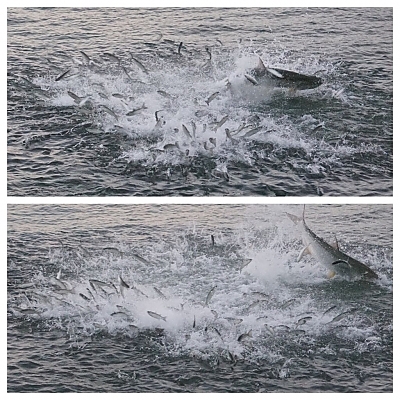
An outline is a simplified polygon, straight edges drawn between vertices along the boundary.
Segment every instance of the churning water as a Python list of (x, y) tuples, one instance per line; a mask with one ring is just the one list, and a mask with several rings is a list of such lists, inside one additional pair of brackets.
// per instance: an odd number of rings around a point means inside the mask
[[(313, 196), (322, 195), (383, 196), (392, 195), (393, 129), (393, 17), (391, 8), (310, 8), (151, 9), (9, 8), (8, 16), (8, 194), (14, 196), (178, 195)], [(273, 80), (262, 80), (256, 86), (244, 76), (258, 64), (259, 56), (268, 66), (320, 77), (324, 83), (315, 89), (299, 90), (276, 88)]]
[(349, 281), (338, 276), (328, 280), (326, 270), (315, 260), (308, 256), (296, 261), (302, 246), (297, 230), (285, 212), (301, 215), (301, 206), (160, 205), (8, 205), (8, 392), (50, 391), (141, 392), (300, 392), (321, 391), (344, 392), (391, 392), (393, 388), (393, 276), (392, 205), (306, 206), (306, 220), (311, 229), (328, 240), (336, 236), (343, 251), (370, 266), (378, 275), (378, 279)]

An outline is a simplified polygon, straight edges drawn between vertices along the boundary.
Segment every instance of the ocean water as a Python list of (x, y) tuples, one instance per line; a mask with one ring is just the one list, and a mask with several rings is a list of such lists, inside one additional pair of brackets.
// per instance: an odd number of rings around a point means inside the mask
[[(8, 196), (322, 196), (391, 196), (393, 191), (393, 8), (185, 8), (134, 9), (106, 8), (8, 8), (7, 18)], [(260, 79), (256, 86), (245, 77), (258, 63), (260, 57), (269, 68), (285, 69), (322, 78), (323, 84), (315, 89), (299, 90), (276, 87), (276, 79)]]
[(393, 392), (393, 214), (391, 205), (307, 205), (305, 215), (308, 227), (328, 241), (336, 237), (342, 251), (363, 262), (378, 274), (378, 279), (370, 281), (361, 279), (351, 281), (339, 276), (328, 280), (325, 268), (308, 255), (297, 261), (302, 246), (299, 231), (285, 213), (301, 215), (303, 207), (299, 205), (73, 205), (27, 205), (9, 204), (8, 208), (7, 275), (7, 392), (373, 392)]

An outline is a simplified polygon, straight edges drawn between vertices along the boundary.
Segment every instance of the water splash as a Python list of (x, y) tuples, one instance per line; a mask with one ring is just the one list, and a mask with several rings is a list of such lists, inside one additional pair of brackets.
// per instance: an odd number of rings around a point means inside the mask
[[(147, 333), (159, 337), (154, 343), (162, 351), (172, 355), (185, 354), (210, 360), (218, 357), (232, 364), (245, 360), (274, 359), (282, 347), (290, 346), (300, 353), (306, 348), (319, 348), (329, 335), (339, 342), (342, 338), (351, 343), (365, 342), (365, 346), (379, 345), (378, 315), (365, 302), (365, 296), (356, 294), (385, 287), (385, 278), (379, 284), (364, 282), (349, 282), (341, 279), (327, 280), (325, 271), (313, 260), (296, 263), (299, 245), (287, 229), (289, 221), (282, 222), (278, 214), (262, 227), (249, 226), (229, 233), (216, 232), (212, 239), (194, 225), (171, 241), (160, 240), (141, 247), (140, 251), (123, 243), (113, 243), (100, 249), (88, 250), (80, 246), (75, 248), (62, 244), (50, 250), (48, 268), (34, 275), (28, 286), (17, 288), (16, 295), (9, 298), (9, 309), (17, 318), (44, 321), (53, 329), (63, 329), (71, 342), (80, 344), (83, 338), (98, 334), (135, 336)], [(371, 259), (378, 263), (384, 262), (380, 255), (373, 254)], [(281, 374), (289, 373), (284, 367)], [(360, 248), (360, 256), (366, 249)], [(332, 351), (338, 351), (334, 345)]]

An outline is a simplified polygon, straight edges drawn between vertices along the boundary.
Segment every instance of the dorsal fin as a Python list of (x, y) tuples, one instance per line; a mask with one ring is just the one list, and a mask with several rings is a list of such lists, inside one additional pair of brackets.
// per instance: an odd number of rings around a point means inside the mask
[(333, 246), (331, 246), (337, 250), (339, 250), (339, 246), (338, 241), (336, 236), (335, 234), (334, 239)]
[(266, 72), (267, 69), (266, 68), (261, 58), (259, 56), (259, 60), (258, 64), (254, 70), (255, 74), (258, 76), (263, 76)]

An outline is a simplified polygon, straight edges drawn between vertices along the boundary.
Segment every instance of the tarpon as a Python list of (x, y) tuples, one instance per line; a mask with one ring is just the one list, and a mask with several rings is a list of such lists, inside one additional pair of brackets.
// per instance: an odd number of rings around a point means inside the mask
[(305, 224), (304, 211), (302, 218), (286, 213), (291, 220), (297, 224), (300, 222), (303, 230), (302, 238), (304, 246), (299, 255), (298, 260), (299, 262), (304, 254), (311, 254), (322, 264), (329, 270), (329, 277), (333, 277), (336, 274), (350, 278), (362, 277), (367, 278), (378, 278), (377, 274), (367, 266), (361, 262), (340, 251), (337, 242), (332, 246), (319, 237)]
[[(279, 68), (270, 68), (265, 66), (260, 57), (259, 62), (256, 68), (255, 68), (250, 71), (250, 75), (247, 74), (244, 76), (254, 84), (261, 84), (261, 78), (267, 79), (279, 87), (298, 89), (297, 90), (313, 89), (319, 86), (323, 83), (322, 79), (314, 75), (307, 75), (292, 71)], [(252, 79), (249, 79), (249, 75)]]

